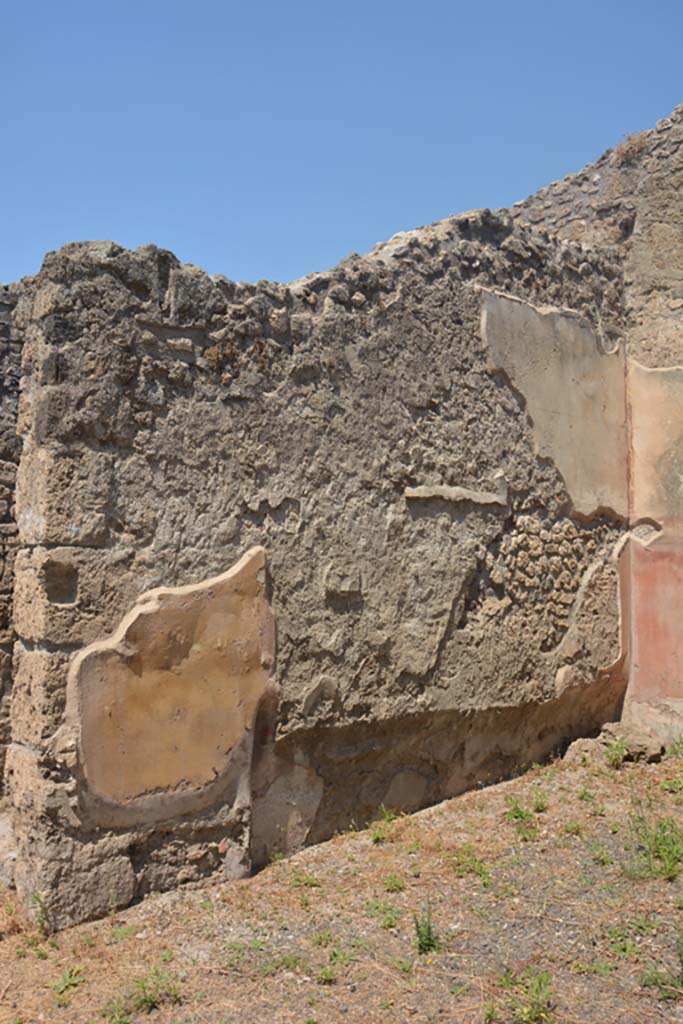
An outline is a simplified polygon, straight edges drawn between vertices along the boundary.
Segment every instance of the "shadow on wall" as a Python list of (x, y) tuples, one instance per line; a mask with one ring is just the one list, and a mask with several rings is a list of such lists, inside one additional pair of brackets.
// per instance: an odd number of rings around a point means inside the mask
[[(574, 738), (596, 735), (605, 723), (619, 718), (627, 687), (623, 659), (590, 684), (569, 686), (556, 699), (472, 712), (441, 711), (341, 727), (322, 727), (275, 742), (255, 743), (252, 777), (251, 857), (254, 868), (265, 865), (275, 851), (286, 852), (329, 838), (338, 831), (364, 826), (376, 816), (381, 806), (404, 812), (417, 810), (480, 785), (495, 783), (567, 746)], [(265, 704), (257, 722), (257, 737), (273, 736), (274, 704)]]

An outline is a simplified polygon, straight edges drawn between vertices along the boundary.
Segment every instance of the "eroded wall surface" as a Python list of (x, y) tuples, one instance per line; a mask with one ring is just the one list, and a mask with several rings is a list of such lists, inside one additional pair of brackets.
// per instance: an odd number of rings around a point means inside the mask
[(12, 618), (12, 606), (14, 579), (14, 562), (17, 544), (17, 530), (14, 515), (14, 497), (15, 481), (21, 446), (16, 432), (21, 354), (21, 339), (13, 324), (12, 314), (21, 288), (14, 286), (0, 286), (0, 797), (3, 792), (5, 750), (10, 740), (10, 704), (12, 685), (12, 661), (14, 641), (14, 628)]
[[(652, 368), (683, 364), (683, 104), (653, 128), (622, 140), (595, 163), (544, 188), (509, 210), (512, 216), (561, 237), (600, 246), (608, 246), (621, 253), (624, 264), (624, 304), (630, 357)], [(579, 259), (575, 272), (585, 272)]]
[[(588, 370), (569, 380), (579, 364), (610, 376), (621, 358), (604, 347), (622, 334), (619, 269), (611, 257), (546, 240), (485, 211), (412, 232), (293, 285), (241, 285), (208, 275), (151, 246), (131, 253), (109, 242), (74, 245), (49, 255), (39, 276), (26, 284), (16, 313), (25, 341), (21, 430), (23, 451), (17, 484), (18, 559), (13, 734), (7, 774), (14, 805), (21, 891), (46, 891), (54, 925), (89, 916), (142, 894), (221, 870), (231, 878), (273, 853), (322, 838), (386, 805), (418, 807), (503, 772), (615, 717), (625, 688), (615, 547), (625, 528), (618, 483), (579, 472), (521, 365), (511, 365), (520, 331), (537, 346), (545, 338), (568, 385), (551, 398), (581, 437), (585, 410), (600, 419), (609, 399), (589, 392)], [(270, 604), (277, 624), (276, 654), (265, 683), (261, 614), (221, 607), (217, 621), (187, 633), (164, 603), (179, 600), (174, 588), (208, 588), (254, 546), (266, 550), (269, 579), (253, 600)], [(207, 637), (230, 634), (231, 614), (252, 640), (255, 683), (220, 683), (202, 654)], [(619, 458), (623, 422), (617, 403), (609, 406), (609, 458)], [(482, 287), (506, 295), (489, 308), (496, 339), (481, 334)], [(118, 771), (116, 761), (148, 744), (159, 762)], [(241, 763), (229, 796), (219, 780), (235, 749)], [(209, 746), (180, 769), (196, 727)], [(156, 621), (162, 642), (142, 631), (135, 624)], [(573, 271), (578, 257), (591, 265), (591, 275)], [(147, 592), (164, 606), (155, 621)]]

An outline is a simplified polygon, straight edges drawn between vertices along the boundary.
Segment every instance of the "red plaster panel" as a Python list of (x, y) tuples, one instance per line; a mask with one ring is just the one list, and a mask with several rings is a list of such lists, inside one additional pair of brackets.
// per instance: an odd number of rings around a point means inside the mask
[(683, 537), (660, 535), (649, 544), (645, 545), (635, 541), (630, 542), (631, 584), (631, 621), (632, 663), (629, 698), (636, 701), (652, 701), (664, 698), (683, 698)]

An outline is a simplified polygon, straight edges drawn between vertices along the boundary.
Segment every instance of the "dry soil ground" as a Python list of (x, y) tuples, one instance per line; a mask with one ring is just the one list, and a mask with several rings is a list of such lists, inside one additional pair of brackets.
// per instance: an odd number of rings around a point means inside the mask
[(0, 927), (0, 1024), (79, 1022), (179, 1024), (313, 1024), (467, 1022), (474, 1024), (638, 1024), (683, 1021), (683, 970), (677, 947), (683, 916), (683, 748), (658, 764), (609, 767), (602, 749), (584, 764), (559, 763), (532, 769), (517, 779), (468, 794), (412, 816), (395, 817), (389, 812), (368, 830), (349, 833), (270, 866), (254, 878), (236, 883), (216, 883), (150, 898), (127, 911), (48, 937), (23, 923), (9, 893), (5, 895)]

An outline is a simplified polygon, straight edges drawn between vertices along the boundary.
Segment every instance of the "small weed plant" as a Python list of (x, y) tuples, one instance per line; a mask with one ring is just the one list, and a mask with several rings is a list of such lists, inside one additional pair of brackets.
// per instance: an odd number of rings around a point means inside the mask
[(112, 927), (112, 942), (117, 943), (122, 942), (136, 934), (137, 929), (134, 925), (126, 926), (119, 924), (114, 924)]
[(62, 997), (71, 992), (78, 989), (84, 982), (84, 978), (80, 967), (69, 967), (64, 970), (62, 974), (51, 986), (56, 993), (58, 997)]
[(393, 825), (399, 817), (398, 813), (382, 804), (379, 809), (380, 818), (370, 824), (370, 836), (372, 843), (377, 845), (389, 841)]
[(624, 924), (620, 924), (609, 926), (605, 929), (605, 934), (608, 941), (608, 949), (611, 954), (619, 958), (633, 959), (637, 958), (639, 951), (638, 946), (633, 936), (637, 931), (633, 923), (627, 922)]
[(505, 818), (512, 823), (521, 822), (528, 823), (534, 820), (533, 812), (523, 806), (517, 799), (509, 798), (507, 802), (508, 809), (505, 813)]
[(414, 969), (414, 965), (413, 961), (395, 957), (390, 959), (389, 963), (392, 966), (403, 975), (408, 976), (412, 975)]
[(511, 994), (511, 1020), (516, 1024), (553, 1024), (555, 1019), (553, 1011), (554, 1000), (550, 973), (542, 971), (529, 967), (520, 973), (506, 972), (500, 984)]
[(605, 750), (605, 759), (609, 767), (615, 770), (619, 770), (626, 760), (628, 753), (628, 748), (623, 738), (619, 738), (608, 744)]
[(598, 817), (604, 817), (606, 812), (604, 805), (597, 801), (596, 797), (593, 791), (586, 787), (583, 787), (578, 794), (578, 799), (589, 804), (590, 810), (590, 815)]
[(664, 756), (667, 759), (683, 760), (683, 734), (666, 749)]
[(144, 976), (135, 980), (133, 987), (125, 996), (112, 999), (106, 1004), (102, 1013), (108, 1024), (129, 1024), (136, 1014), (149, 1013), (167, 1006), (179, 1005), (183, 1000), (178, 980), (173, 974), (156, 966)]
[(342, 966), (347, 966), (356, 959), (355, 955), (347, 950), (345, 950), (335, 947), (330, 951), (329, 956), (330, 964)]
[(303, 961), (302, 957), (296, 954), (285, 954), (261, 966), (260, 970), (260, 974), (264, 976), (271, 976), (281, 971), (294, 971), (303, 966)]
[(395, 928), (398, 924), (402, 916), (402, 911), (397, 907), (386, 901), (374, 900), (366, 902), (366, 909), (369, 915), (374, 918), (379, 920), (383, 928), (389, 930)]
[(468, 843), (463, 845), (455, 850), (452, 856), (452, 860), (453, 868), (457, 877), (464, 877), (471, 874), (476, 876), (480, 880), (483, 887), (488, 888), (491, 883), (491, 878), (489, 870), (483, 861), (477, 856), (475, 848), (472, 844)]
[(597, 841), (590, 842), (590, 847), (592, 851), (592, 856), (593, 862), (601, 866), (608, 866), (613, 864), (613, 859), (604, 844)]
[(133, 1009), (138, 1012), (143, 1011), (148, 1013), (165, 1005), (178, 1005), (181, 1001), (181, 997), (178, 982), (174, 975), (156, 966), (143, 977), (135, 981), (133, 995)]
[(576, 974), (587, 975), (596, 975), (600, 977), (608, 977), (611, 972), (618, 969), (618, 965), (612, 962), (603, 960), (599, 960), (591, 963), (578, 962), (574, 964), (572, 969)]
[(425, 907), (419, 914), (414, 913), (414, 923), (416, 947), (419, 954), (424, 955), (431, 952), (436, 952), (441, 948), (442, 944), (434, 928), (432, 917), (430, 900), (427, 900)]
[(683, 774), (680, 774), (674, 778), (662, 780), (659, 785), (664, 792), (675, 793), (683, 792)]
[(547, 812), (549, 805), (549, 799), (547, 793), (540, 788), (535, 790), (532, 803), (532, 809), (535, 814), (541, 814)]
[(291, 881), (292, 888), (321, 888), (321, 882), (316, 877), (299, 870), (294, 872)]
[(36, 927), (43, 936), (47, 936), (50, 930), (49, 923), (49, 917), (47, 899), (44, 893), (35, 890), (30, 897), (29, 903), (34, 916)]
[(508, 809), (505, 813), (505, 818), (513, 824), (520, 840), (523, 842), (533, 842), (539, 838), (539, 831), (535, 819), (534, 812), (525, 807), (517, 799), (511, 798), (507, 801)]
[(499, 1019), (495, 1005), (493, 1001), (488, 1001), (484, 1008), (484, 1024), (495, 1024)]
[(386, 824), (382, 821), (374, 821), (370, 827), (370, 836), (371, 842), (375, 845), (381, 844), (387, 841), (388, 835), (388, 830)]

